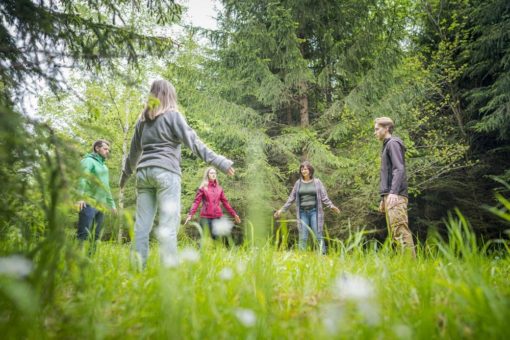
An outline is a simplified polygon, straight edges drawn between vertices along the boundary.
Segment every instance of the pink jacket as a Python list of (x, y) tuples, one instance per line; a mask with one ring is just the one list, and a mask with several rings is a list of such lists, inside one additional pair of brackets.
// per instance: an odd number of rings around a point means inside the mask
[(220, 206), (220, 201), (232, 217), (238, 216), (233, 208), (232, 208), (227, 199), (222, 188), (218, 185), (216, 181), (209, 181), (208, 186), (198, 190), (193, 204), (189, 212), (188, 216), (193, 216), (201, 203), (202, 203), (202, 207), (200, 213), (200, 217), (207, 218), (220, 218), (223, 214), (222, 210)]

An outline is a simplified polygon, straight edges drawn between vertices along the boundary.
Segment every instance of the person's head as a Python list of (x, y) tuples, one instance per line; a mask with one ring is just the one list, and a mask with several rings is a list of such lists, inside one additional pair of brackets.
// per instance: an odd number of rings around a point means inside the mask
[(93, 152), (94, 152), (100, 155), (104, 158), (108, 158), (110, 149), (110, 144), (106, 140), (98, 139), (100, 140), (96, 140), (93, 144)]
[(176, 91), (174, 87), (171, 83), (166, 80), (157, 80), (153, 82), (150, 91), (148, 101), (144, 110), (142, 113), (142, 120), (153, 120), (159, 115), (168, 111), (177, 110), (177, 95)]
[(303, 179), (306, 177), (312, 179), (314, 174), (314, 169), (310, 162), (309, 161), (305, 161), (301, 163), (300, 166), (299, 170), (301, 178)]
[(379, 117), (374, 120), (374, 135), (381, 141), (391, 136), (393, 132), (394, 128), (394, 123), (392, 119), (387, 117)]
[(208, 167), (204, 172), (203, 178), (201, 183), (200, 188), (207, 187), (209, 182), (210, 181), (215, 181), (218, 183), (217, 177), (217, 173), (216, 169), (212, 167)]

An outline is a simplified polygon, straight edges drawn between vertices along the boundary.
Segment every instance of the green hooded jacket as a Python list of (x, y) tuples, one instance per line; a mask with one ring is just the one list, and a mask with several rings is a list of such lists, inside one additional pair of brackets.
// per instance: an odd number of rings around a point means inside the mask
[(84, 200), (91, 199), (94, 201), (93, 205), (96, 204), (105, 205), (112, 209), (116, 208), (114, 200), (113, 200), (109, 184), (109, 173), (108, 168), (105, 163), (105, 159), (97, 153), (89, 153), (80, 162), (82, 173), (79, 183), (79, 194)]

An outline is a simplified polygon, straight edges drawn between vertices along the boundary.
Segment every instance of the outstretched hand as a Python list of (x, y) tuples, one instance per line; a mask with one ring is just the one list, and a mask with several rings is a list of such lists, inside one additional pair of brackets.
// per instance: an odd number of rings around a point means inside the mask
[(338, 207), (334, 206), (331, 208), (336, 214), (339, 214), (340, 213), (340, 209)]
[(387, 197), (386, 208), (389, 209), (393, 207), (397, 204), (398, 200), (398, 195), (394, 194), (389, 194)]
[(236, 224), (240, 224), (241, 222), (241, 220), (239, 216), (237, 214), (234, 218), (234, 220)]
[(235, 169), (232, 167), (230, 167), (227, 171), (227, 175), (230, 176), (234, 176), (235, 174)]
[(279, 218), (281, 214), (281, 210), (282, 209), (278, 210), (274, 213), (274, 217), (277, 218)]
[(85, 209), (86, 203), (86, 202), (82, 200), (81, 200), (77, 202), (78, 208), (80, 212), (84, 207)]
[(184, 223), (186, 225), (192, 218), (192, 217), (188, 215)]

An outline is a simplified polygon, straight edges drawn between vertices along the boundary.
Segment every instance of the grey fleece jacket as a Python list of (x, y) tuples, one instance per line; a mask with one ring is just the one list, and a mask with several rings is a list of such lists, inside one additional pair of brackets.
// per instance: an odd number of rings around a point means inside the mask
[(380, 195), (395, 194), (407, 197), (408, 195), (408, 189), (405, 165), (405, 147), (401, 139), (397, 137), (391, 137), (384, 140), (383, 145), (383, 149), (381, 155), (380, 189)]
[(198, 156), (207, 163), (213, 165), (224, 172), (227, 172), (234, 162), (211, 151), (198, 137), (195, 131), (189, 126), (181, 113), (174, 111), (164, 113), (158, 116), (153, 120), (139, 120), (136, 125), (134, 134), (131, 141), (130, 151), (123, 170), (123, 176), (128, 176), (132, 174), (134, 170), (146, 167), (158, 167), (163, 168), (181, 176), (180, 160), (181, 162), (181, 143), (183, 143), (191, 149), (194, 154)]

